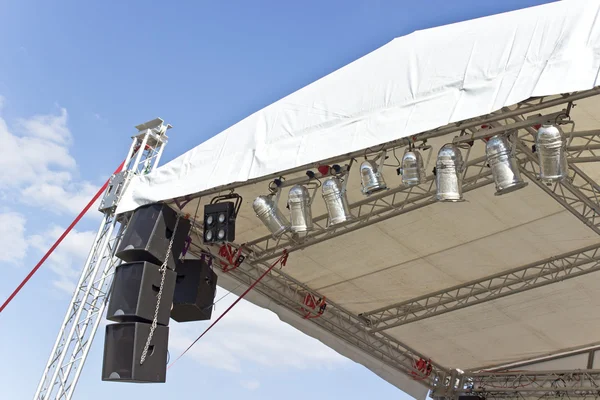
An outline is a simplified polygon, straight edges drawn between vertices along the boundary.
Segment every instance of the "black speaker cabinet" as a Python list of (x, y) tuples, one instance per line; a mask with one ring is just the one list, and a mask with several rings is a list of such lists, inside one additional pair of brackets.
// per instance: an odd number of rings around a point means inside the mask
[(171, 316), (175, 321), (182, 322), (210, 320), (212, 314), (213, 304), (216, 292), (217, 276), (210, 268), (207, 263), (200, 260), (184, 260), (178, 265), (176, 273), (177, 273), (175, 292), (173, 300), (173, 307), (171, 311)]
[[(161, 281), (161, 273), (157, 265), (147, 262), (120, 264), (116, 269), (109, 301), (107, 313), (107, 319), (116, 322), (152, 322), (157, 302), (157, 297)], [(161, 325), (168, 325), (175, 287), (177, 273), (167, 268), (157, 323)]]
[(176, 223), (177, 213), (167, 205), (161, 204), (152, 204), (136, 208), (127, 227), (116, 253), (117, 257), (126, 262), (145, 261), (160, 265), (164, 262), (171, 236), (175, 235), (167, 266), (171, 269), (175, 269), (176, 262), (185, 247), (185, 241), (191, 226), (190, 221), (182, 217), (179, 221), (177, 232), (173, 232)]
[(150, 344), (144, 364), (140, 365), (141, 356), (150, 331), (151, 324), (135, 322), (128, 322), (108, 325), (106, 329), (102, 375), (102, 381), (139, 382), (147, 382), (164, 383), (166, 379), (168, 340), (169, 328), (164, 326), (157, 326)]

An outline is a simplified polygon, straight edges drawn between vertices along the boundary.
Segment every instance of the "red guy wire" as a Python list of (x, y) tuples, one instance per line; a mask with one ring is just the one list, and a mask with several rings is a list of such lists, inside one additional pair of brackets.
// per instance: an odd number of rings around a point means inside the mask
[(215, 325), (249, 292), (280, 262), (283, 267), (286, 264), (288, 255), (287, 251), (284, 248), (284, 252), (280, 258), (278, 259), (254, 282), (227, 308), (201, 335), (180, 355), (167, 367), (167, 371), (170, 368), (185, 354)]

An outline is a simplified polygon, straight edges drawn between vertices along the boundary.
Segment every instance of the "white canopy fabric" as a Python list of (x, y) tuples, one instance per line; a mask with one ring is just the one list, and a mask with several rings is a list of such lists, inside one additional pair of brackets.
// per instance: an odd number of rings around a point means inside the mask
[(143, 204), (175, 198), (236, 182), (242, 182), (412, 135), (451, 123), (486, 114), (532, 97), (589, 89), (597, 86), (600, 63), (600, 0), (569, 0), (420, 31), (398, 38), (358, 60), (259, 111), (149, 174), (135, 177), (123, 195), (117, 212), (127, 212)]

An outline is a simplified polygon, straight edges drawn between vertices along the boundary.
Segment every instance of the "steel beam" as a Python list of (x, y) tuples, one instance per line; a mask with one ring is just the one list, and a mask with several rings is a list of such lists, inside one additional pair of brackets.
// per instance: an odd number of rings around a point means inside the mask
[[(372, 331), (376, 332), (434, 316), (541, 286), (554, 282), (592, 272), (598, 270), (597, 247), (593, 246), (551, 259), (545, 260), (510, 271), (457, 286), (362, 314), (372, 326)], [(539, 164), (537, 157), (531, 149), (532, 138), (528, 144), (522, 135), (518, 143), (518, 148), (522, 171), (530, 180), (556, 200), (566, 209), (600, 235), (600, 187), (576, 165), (570, 165), (570, 178), (549, 186), (538, 179)], [(575, 157), (583, 153), (585, 147), (597, 140), (600, 131), (574, 132), (568, 137), (585, 139), (586, 143), (583, 147), (577, 148), (570, 155)], [(558, 260), (566, 273), (556, 270)], [(522, 126), (533, 135), (528, 123)], [(523, 123), (522, 119), (515, 117), (516, 122)], [(503, 130), (500, 125), (496, 130)]]
[[(569, 163), (569, 177), (561, 181), (548, 185), (538, 179), (539, 173), (539, 163), (537, 155), (532, 152), (531, 148), (526, 141), (527, 138), (522, 136), (518, 142), (518, 147), (521, 155), (524, 156), (524, 162), (521, 163), (521, 171), (531, 181), (548, 194), (572, 214), (600, 236), (600, 188), (596, 182), (575, 165)], [(528, 131), (531, 136), (535, 133), (529, 129)]]
[[(416, 361), (426, 357), (386, 334), (369, 332), (359, 317), (333, 302), (327, 300), (326, 311), (317, 317), (308, 320), (343, 340), (354, 347), (361, 350), (391, 367), (409, 376), (417, 376), (421, 375), (414, 367)], [(309, 294), (317, 298), (324, 298), (320, 294), (285, 273), (283, 269), (273, 269), (255, 286), (256, 290), (277, 304), (303, 317), (310, 311), (313, 316), (317, 316), (317, 310), (309, 310), (304, 303), (305, 296)], [(242, 263), (238, 268), (230, 270), (227, 274), (246, 287), (255, 282), (269, 266), (269, 264), (250, 261)], [(218, 256), (218, 249), (213, 248), (193, 243), (190, 252), (198, 257), (204, 254), (211, 254), (216, 263), (224, 260)], [(430, 377), (423, 377), (418, 381), (432, 389), (434, 380), (446, 375), (448, 371), (435, 363)]]
[(361, 314), (365, 318), (369, 321), (371, 332), (377, 332), (464, 308), (543, 286), (600, 270), (600, 243), (581, 249), (490, 276), (429, 294), (403, 302)]
[(586, 131), (572, 132), (567, 134), (567, 157), (570, 163), (592, 162), (600, 160), (600, 130), (590, 130)]
[(514, 398), (533, 398), (552, 397), (579, 398), (586, 397), (595, 398), (600, 397), (600, 370), (566, 370), (562, 371), (531, 371), (496, 373), (460, 374), (456, 374), (451, 386), (447, 381), (432, 391), (431, 397), (435, 399), (454, 399), (462, 395), (472, 395), (495, 399)]
[(523, 370), (525, 369), (534, 370), (536, 365), (550, 361), (553, 361), (566, 359), (583, 354), (589, 355), (584, 367), (583, 363), (580, 368), (573, 368), (576, 369), (593, 369), (594, 354), (600, 349), (600, 343), (589, 344), (589, 345), (566, 349), (535, 357), (526, 358), (508, 363), (492, 365), (470, 369), (465, 371), (468, 373), (495, 372), (501, 372)]

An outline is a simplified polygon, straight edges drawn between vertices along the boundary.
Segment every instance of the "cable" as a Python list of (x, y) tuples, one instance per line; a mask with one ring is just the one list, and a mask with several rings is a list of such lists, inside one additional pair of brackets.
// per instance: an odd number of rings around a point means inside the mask
[[(3, 304), (0, 308), (0, 314), (17, 294), (36, 272), (73, 228), (81, 219), (101, 195), (103, 194), (107, 187), (110, 179), (109, 178), (85, 207), (56, 241), (36, 265)], [(124, 165), (124, 160), (115, 171), (113, 175), (121, 171)]]
[(226, 294), (222, 296), (211, 304), (203, 309), (204, 310), (206, 310), (213, 307), (222, 300), (229, 295), (234, 292), (244, 284), (239, 284), (237, 287), (232, 290), (227, 292)]
[(245, 297), (245, 295), (249, 292), (280, 262), (283, 267), (286, 264), (288, 255), (287, 251), (284, 248), (284, 253), (254, 282), (213, 322), (199, 337), (192, 342), (188, 348), (171, 363), (167, 368), (167, 370), (171, 367), (185, 354), (214, 326), (241, 300)]

